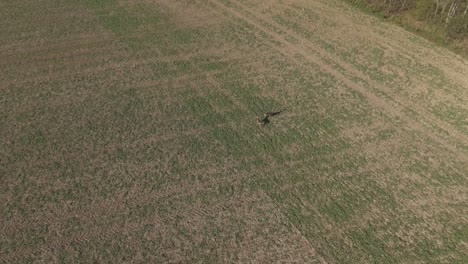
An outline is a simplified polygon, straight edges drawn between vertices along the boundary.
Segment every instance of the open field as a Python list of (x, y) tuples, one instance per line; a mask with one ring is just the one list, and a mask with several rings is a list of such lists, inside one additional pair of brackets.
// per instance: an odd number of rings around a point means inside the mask
[[(0, 6), (0, 100), (1, 104), (0, 143), (0, 263), (56, 262), (159, 263), (468, 263), (468, 61), (408, 32), (361, 13), (338, 0), (34, 0), (1, 1)], [(255, 122), (255, 116), (286, 109), (261, 128)]]

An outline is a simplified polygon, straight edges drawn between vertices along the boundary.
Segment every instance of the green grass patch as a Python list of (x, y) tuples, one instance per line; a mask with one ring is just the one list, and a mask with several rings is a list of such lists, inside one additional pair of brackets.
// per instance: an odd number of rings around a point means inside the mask
[(445, 103), (441, 103), (433, 107), (433, 112), (438, 118), (455, 126), (461, 131), (468, 134), (468, 110), (463, 108)]

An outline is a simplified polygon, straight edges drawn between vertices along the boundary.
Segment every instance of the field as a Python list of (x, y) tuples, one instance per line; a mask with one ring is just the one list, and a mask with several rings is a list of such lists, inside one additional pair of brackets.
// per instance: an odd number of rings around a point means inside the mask
[[(0, 143), (0, 263), (8, 263), (358, 263), (468, 263), (468, 61), (402, 29), (362, 13), (338, 0), (36, 0), (1, 1), (0, 6), (0, 100), (1, 104)], [(264, 126), (257, 126), (255, 119), (266, 111), (284, 111)]]

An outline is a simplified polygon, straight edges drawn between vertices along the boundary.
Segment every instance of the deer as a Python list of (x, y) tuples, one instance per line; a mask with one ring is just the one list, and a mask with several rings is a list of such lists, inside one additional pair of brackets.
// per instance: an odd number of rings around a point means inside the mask
[(263, 126), (268, 123), (269, 123), (269, 118), (280, 114), (286, 109), (282, 109), (284, 110), (273, 112), (265, 112), (264, 114), (264, 118), (262, 119), (260, 119), (257, 115), (256, 120), (256, 121), (259, 126)]
[(259, 126), (263, 126), (268, 123), (269, 123), (268, 117), (265, 116), (263, 119), (260, 119), (257, 115), (256, 120), (256, 121)]

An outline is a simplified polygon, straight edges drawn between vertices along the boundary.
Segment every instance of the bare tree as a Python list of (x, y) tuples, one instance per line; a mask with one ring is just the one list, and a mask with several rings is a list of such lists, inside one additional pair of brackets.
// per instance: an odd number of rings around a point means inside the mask
[(452, 1), (449, 9), (447, 13), (447, 15), (445, 21), (446, 26), (447, 26), (449, 22), (455, 15), (459, 6), (461, 0), (456, 0)]

